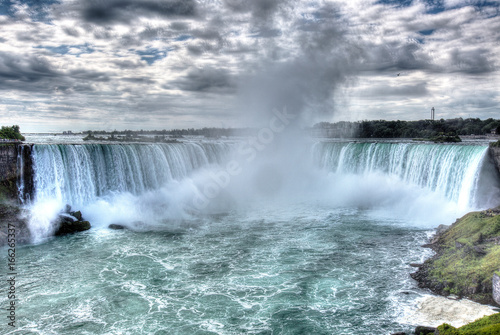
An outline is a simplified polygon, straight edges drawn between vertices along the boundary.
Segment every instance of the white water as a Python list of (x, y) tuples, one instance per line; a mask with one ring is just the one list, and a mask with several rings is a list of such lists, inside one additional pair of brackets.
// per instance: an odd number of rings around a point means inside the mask
[[(44, 334), (195, 333), (234, 334), (244, 333), (385, 334), (413, 329), (416, 321), (404, 319), (422, 294), (408, 274), (414, 270), (408, 263), (421, 263), (431, 252), (420, 247), (430, 235), (430, 229), (442, 223), (449, 224), (466, 211), (498, 198), (498, 176), (486, 155), (486, 146), (369, 143), (321, 143), (305, 145), (288, 144), (289, 152), (278, 146), (252, 151), (234, 142), (215, 142), (150, 145), (38, 145), (34, 147), (36, 193), (32, 206), (31, 230), (40, 243), (18, 250), (23, 272), (18, 285), (23, 288), (20, 300), (19, 331)], [(92, 230), (56, 239), (46, 238), (54, 232), (51, 221), (67, 202), (92, 223)], [(106, 229), (110, 223), (118, 223), (140, 232)], [(205, 206), (196, 206), (203, 196), (208, 202)], [(0, 304), (6, 304), (6, 297), (0, 297)]]
[[(82, 211), (85, 217), (96, 225), (106, 226), (112, 223), (124, 224), (134, 229), (147, 230), (155, 226), (178, 225), (199, 215), (225, 212), (239, 208), (255, 208), (273, 202), (276, 206), (287, 207), (294, 203), (313, 202), (333, 207), (355, 207), (369, 209), (377, 216), (403, 218), (411, 224), (430, 227), (449, 222), (469, 211), (494, 205), (498, 195), (498, 181), (487, 156), (487, 147), (478, 145), (445, 145), (402, 143), (369, 143), (323, 142), (312, 144), (308, 152), (298, 152), (300, 161), (287, 161), (281, 157), (275, 158), (271, 153), (241, 167), (237, 174), (223, 176), (225, 164), (237, 155), (238, 145), (221, 141), (199, 143), (192, 142), (168, 144), (129, 144), (35, 145), (33, 151), (35, 170), (35, 200), (33, 204), (32, 232), (38, 239), (51, 235), (54, 229), (49, 222), (67, 204)], [(198, 206), (201, 196), (209, 206)]]

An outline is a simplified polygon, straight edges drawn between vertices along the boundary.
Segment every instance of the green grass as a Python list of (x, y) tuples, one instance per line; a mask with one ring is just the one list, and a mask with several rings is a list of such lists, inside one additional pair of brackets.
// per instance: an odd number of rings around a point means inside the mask
[(492, 275), (500, 269), (500, 246), (493, 241), (487, 241), (491, 238), (500, 236), (500, 216), (491, 211), (471, 212), (461, 218), (439, 237), (438, 243), (438, 256), (431, 260), (430, 275), (434, 280), (442, 284), (445, 293), (468, 297), (476, 301), (486, 303), (492, 300), (491, 295)]
[(500, 234), (500, 215), (491, 216), (485, 211), (483, 212), (472, 212), (467, 214), (463, 217), (441, 236), (442, 242), (449, 247), (454, 246), (454, 241), (456, 240), (460, 242), (471, 243), (477, 243), (481, 237), (484, 239), (497, 236)]
[(444, 324), (438, 327), (439, 334), (442, 335), (496, 335), (500, 334), (500, 313), (499, 313), (488, 316), (486, 316), (473, 322), (458, 328), (453, 327), (447, 324)]

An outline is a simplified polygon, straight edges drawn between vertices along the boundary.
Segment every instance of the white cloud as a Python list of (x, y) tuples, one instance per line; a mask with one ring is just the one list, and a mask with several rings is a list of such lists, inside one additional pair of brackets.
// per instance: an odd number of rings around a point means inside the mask
[(333, 110), (336, 114), (320, 114), (327, 119), (372, 119), (389, 118), (420, 119), (431, 104), (435, 105), (444, 118), (466, 113), (476, 117), (494, 117), (500, 103), (497, 91), (499, 85), (500, 17), (494, 7), (486, 7), (477, 1), (445, 1), (445, 10), (431, 11), (427, 2), (417, 1), (406, 7), (379, 4), (375, 1), (279, 1), (263, 0), (252, 2), (232, 0), (210, 1), (170, 1), (164, 9), (157, 0), (139, 1), (109, 1), (104, 8), (101, 2), (67, 0), (45, 5), (43, 19), (34, 16), (34, 9), (19, 0), (12, 9), (13, 16), (0, 15), (0, 118), (2, 123), (17, 123), (27, 130), (89, 129), (94, 127), (123, 128), (159, 128), (217, 126), (221, 124), (242, 125), (240, 110), (253, 105), (255, 109), (268, 109), (277, 104), (293, 104), (308, 112)]

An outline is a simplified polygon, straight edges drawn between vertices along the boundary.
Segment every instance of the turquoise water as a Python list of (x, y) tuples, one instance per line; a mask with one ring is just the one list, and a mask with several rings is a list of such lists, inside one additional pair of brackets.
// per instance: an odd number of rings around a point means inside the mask
[(18, 253), (19, 283), (18, 334), (386, 334), (400, 330), (411, 330), (411, 326), (398, 324), (397, 319), (419, 294), (408, 274), (412, 271), (408, 263), (422, 261), (423, 255), (420, 246), (427, 235), (426, 231), (392, 219), (374, 219), (369, 211), (346, 209), (331, 210), (326, 208), (297, 205), (292, 209), (262, 209), (261, 213), (231, 213), (219, 217), (205, 218), (184, 223), (187, 228), (140, 233), (124, 230), (95, 229), (84, 233), (50, 240), (42, 244), (20, 248)]
[[(431, 252), (420, 247), (438, 224), (449, 224), (465, 213), (499, 198), (498, 174), (486, 158), (485, 145), (443, 145), (404, 143), (365, 143), (331, 142), (270, 147), (261, 152), (238, 149), (238, 142), (216, 141), (189, 141), (175, 144), (84, 144), (41, 144), (34, 147), (35, 179), (35, 200), (27, 205), (32, 214), (29, 221), (35, 244), (17, 248), (17, 328), (11, 334), (388, 334), (399, 331), (411, 331), (415, 326), (399, 323), (423, 293), (409, 275), (414, 270), (408, 264), (422, 262)], [(53, 238), (53, 217), (68, 203), (92, 223), (92, 230), (77, 235)], [(128, 230), (109, 230), (108, 224), (123, 224)], [(0, 262), (6, 264), (6, 251), (0, 253)], [(8, 304), (6, 295), (1, 295), (0, 306)], [(1, 335), (10, 330), (0, 326)]]

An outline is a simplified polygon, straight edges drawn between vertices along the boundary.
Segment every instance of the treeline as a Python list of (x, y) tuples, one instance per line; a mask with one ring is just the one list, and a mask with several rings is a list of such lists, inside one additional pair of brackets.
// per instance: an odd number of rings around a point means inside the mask
[(442, 135), (454, 136), (459, 135), (482, 135), (491, 134), (493, 130), (496, 134), (500, 134), (500, 120), (490, 118), (482, 121), (478, 118), (458, 118), (451, 119), (408, 121), (392, 121), (378, 120), (368, 121), (331, 123), (325, 122), (318, 123), (313, 126), (313, 131), (321, 135), (331, 137), (377, 138), (430, 138)]
[(249, 128), (223, 128), (205, 127), (200, 129), (188, 128), (188, 129), (156, 130), (140, 130), (134, 131), (130, 130), (118, 131), (95, 131), (89, 130), (85, 132), (89, 135), (110, 135), (117, 136), (134, 137), (143, 135), (154, 136), (168, 136), (172, 137), (191, 136), (219, 137), (226, 136), (239, 136), (251, 133), (253, 130)]
[(2, 126), (0, 130), (0, 138), (2, 139), (15, 140), (25, 141), (25, 137), (20, 133), (20, 127), (17, 125), (15, 125), (10, 127), (8, 126)]

